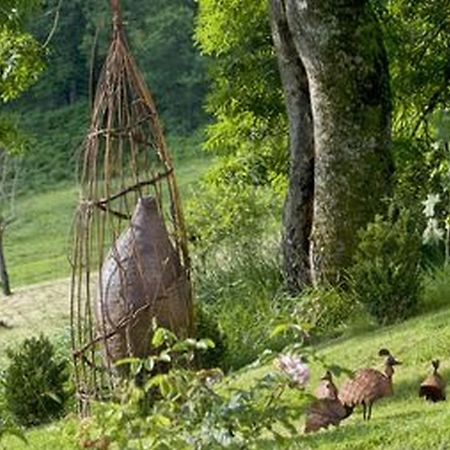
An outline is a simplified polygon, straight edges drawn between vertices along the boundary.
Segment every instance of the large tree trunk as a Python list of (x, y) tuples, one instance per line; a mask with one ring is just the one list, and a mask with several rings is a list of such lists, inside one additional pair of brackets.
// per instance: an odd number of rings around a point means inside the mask
[[(388, 65), (380, 28), (366, 0), (271, 0), (272, 6), (284, 5), (290, 36), (307, 74), (312, 109), (314, 132), (314, 201), (312, 231), (310, 238), (310, 266), (311, 274), (314, 284), (323, 281), (338, 282), (344, 270), (349, 266), (357, 241), (357, 231), (371, 220), (376, 212), (380, 211), (382, 197), (388, 192), (392, 163), (390, 148), (390, 98)], [(304, 124), (288, 109), (291, 127), (299, 127), (298, 135), (304, 134)], [(289, 98), (290, 89), (283, 78), (286, 97)]]
[(293, 291), (299, 291), (306, 285), (311, 284), (309, 241), (312, 223), (314, 180), (314, 149), (312, 116), (308, 83), (306, 72), (297, 52), (288, 25), (284, 4), (283, 0), (272, 0), (271, 5), (271, 24), (274, 43), (277, 51), (279, 68), (285, 92), (285, 98), (289, 121), (290, 145), (290, 171), (288, 192), (284, 207), (283, 222), (283, 241), (282, 245), (284, 261), (284, 271), (289, 289)]

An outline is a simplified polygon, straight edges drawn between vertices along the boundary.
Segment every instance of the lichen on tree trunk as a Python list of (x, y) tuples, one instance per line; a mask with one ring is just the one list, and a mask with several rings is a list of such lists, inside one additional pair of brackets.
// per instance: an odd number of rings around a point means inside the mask
[[(381, 200), (388, 192), (393, 168), (390, 150), (390, 98), (388, 64), (380, 27), (367, 1), (339, 0), (271, 0), (272, 10), (281, 6), (284, 10), (288, 33), (307, 75), (314, 129), (314, 183), (313, 217), (309, 248), (311, 278), (314, 284), (326, 280), (336, 284), (350, 263), (357, 241), (357, 231), (368, 223), (381, 208)], [(288, 113), (291, 126), (291, 150), (295, 136), (308, 136), (308, 127), (289, 106), (290, 88), (286, 77), (282, 77), (288, 105)], [(298, 181), (290, 180), (291, 186)], [(298, 177), (293, 170), (291, 176)], [(280, 55), (280, 46), (276, 45)]]

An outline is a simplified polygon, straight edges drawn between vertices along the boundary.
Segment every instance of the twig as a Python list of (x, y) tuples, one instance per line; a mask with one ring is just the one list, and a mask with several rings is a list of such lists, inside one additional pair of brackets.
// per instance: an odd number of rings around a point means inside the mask
[(114, 329), (107, 333), (96, 337), (96, 338), (89, 342), (79, 349), (73, 350), (73, 357), (79, 357), (83, 355), (85, 351), (94, 345), (104, 340), (107, 340), (115, 335), (120, 331), (126, 327), (129, 323), (138, 318), (139, 314), (144, 311), (154, 306), (154, 302), (149, 302), (147, 303), (126, 316), (120, 321)]
[(59, 0), (55, 13), (55, 15), (52, 27), (43, 45), (43, 48), (46, 48), (48, 46), (56, 31), (59, 20), (61, 5), (62, 7), (62, 0)]
[(107, 206), (106, 205), (105, 203), (95, 202), (94, 205), (98, 207), (98, 208), (115, 216), (125, 220), (130, 220), (132, 216), (112, 209)]
[(102, 199), (96, 202), (96, 206), (104, 205), (130, 192), (139, 190), (143, 187), (154, 184), (164, 178), (165, 178), (173, 172), (173, 168), (163, 173), (158, 173), (155, 177), (150, 180), (143, 181), (124, 189), (116, 194), (113, 195), (108, 198)]

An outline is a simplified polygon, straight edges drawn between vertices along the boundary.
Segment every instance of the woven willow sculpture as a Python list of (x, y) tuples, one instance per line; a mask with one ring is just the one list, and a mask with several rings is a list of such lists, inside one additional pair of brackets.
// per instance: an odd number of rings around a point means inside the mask
[(81, 414), (88, 413), (90, 399), (107, 396), (118, 376), (116, 362), (130, 356), (144, 357), (151, 352), (150, 344), (153, 322), (172, 330), (182, 337), (194, 332), (187, 246), (184, 222), (173, 166), (164, 139), (153, 100), (127, 47), (119, 12), (118, 0), (111, 0), (113, 11), (113, 38), (97, 87), (90, 128), (85, 144), (81, 181), (82, 193), (75, 220), (72, 266), (72, 283), (70, 292), (72, 341), (78, 398)]

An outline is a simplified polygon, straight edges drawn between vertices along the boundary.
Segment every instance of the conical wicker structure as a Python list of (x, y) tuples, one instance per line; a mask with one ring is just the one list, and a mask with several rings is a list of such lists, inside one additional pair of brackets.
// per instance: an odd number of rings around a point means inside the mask
[(128, 49), (119, 14), (118, 0), (111, 0), (113, 11), (113, 37), (97, 88), (90, 127), (85, 143), (81, 175), (82, 193), (75, 220), (72, 265), (72, 282), (70, 295), (72, 340), (77, 390), (81, 414), (88, 413), (90, 399), (107, 396), (117, 377), (114, 362), (128, 356), (144, 356), (149, 354), (153, 320), (183, 336), (193, 334), (193, 320), (189, 261), (184, 221), (172, 162), (165, 143), (154, 102)]

